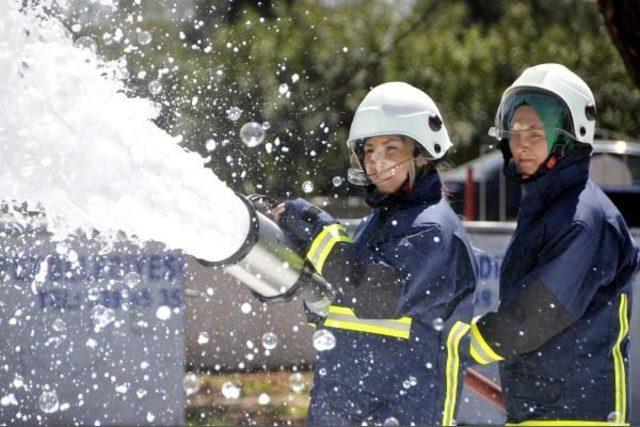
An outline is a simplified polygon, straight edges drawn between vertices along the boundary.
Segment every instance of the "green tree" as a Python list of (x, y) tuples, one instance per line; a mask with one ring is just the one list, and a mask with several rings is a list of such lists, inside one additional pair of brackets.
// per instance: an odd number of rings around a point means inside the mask
[[(408, 11), (384, 0), (356, 0), (337, 2), (310, 0), (271, 2), (235, 2), (198, 0), (191, 3), (166, 2), (152, 10), (134, 1), (123, 3), (103, 20), (95, 19), (95, 6), (73, 9), (66, 17), (69, 26), (82, 20), (83, 29), (78, 35), (92, 34), (101, 44), (100, 51), (110, 59), (125, 57), (131, 77), (127, 85), (132, 95), (149, 96), (148, 85), (152, 79), (162, 83), (163, 92), (151, 96), (164, 106), (158, 124), (172, 134), (181, 136), (184, 147), (210, 157), (209, 167), (232, 187), (243, 192), (257, 191), (278, 196), (302, 195), (301, 184), (308, 179), (315, 184), (314, 194), (347, 194), (359, 191), (344, 184), (335, 189), (331, 182), (334, 176), (345, 178), (349, 155), (344, 143), (355, 108), (370, 88), (385, 81), (402, 80), (421, 88), (432, 96), (441, 109), (450, 134), (456, 145), (448, 157), (453, 165), (478, 155), (480, 145), (493, 143), (486, 133), (491, 124), (503, 90), (527, 67), (542, 62), (561, 62), (582, 76), (593, 89), (598, 102), (598, 126), (638, 136), (640, 132), (636, 117), (640, 114), (640, 93), (627, 75), (624, 65), (608, 36), (595, 3), (581, 0), (547, 1), (480, 2), (476, 0), (416, 1)], [(239, 142), (239, 128), (248, 121), (270, 122), (264, 145), (252, 149)], [(138, 32), (147, 30), (154, 38), (147, 46), (137, 42)], [(229, 120), (226, 113), (232, 106), (244, 110), (237, 122)], [(207, 140), (216, 141), (215, 151), (206, 150)]]

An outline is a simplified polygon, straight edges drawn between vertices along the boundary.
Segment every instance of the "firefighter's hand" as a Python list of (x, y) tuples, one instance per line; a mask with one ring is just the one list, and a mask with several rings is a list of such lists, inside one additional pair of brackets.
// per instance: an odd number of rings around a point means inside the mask
[(273, 215), (279, 225), (290, 234), (298, 241), (308, 243), (326, 226), (336, 221), (326, 212), (301, 198), (296, 199), (284, 202), (273, 209)]

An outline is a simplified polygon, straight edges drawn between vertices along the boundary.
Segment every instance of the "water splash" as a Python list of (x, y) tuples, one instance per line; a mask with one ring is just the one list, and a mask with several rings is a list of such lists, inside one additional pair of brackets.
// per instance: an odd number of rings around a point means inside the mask
[(88, 234), (97, 229), (102, 236), (117, 236), (119, 231), (144, 241), (153, 240), (162, 242), (172, 249), (181, 249), (197, 257), (213, 261), (225, 259), (241, 246), (249, 227), (249, 217), (242, 201), (210, 171), (204, 168), (204, 159), (195, 153), (187, 152), (178, 145), (179, 140), (170, 136), (151, 121), (159, 112), (151, 100), (127, 97), (124, 93), (123, 72), (116, 62), (105, 62), (88, 49), (75, 48), (68, 31), (59, 21), (31, 11), (18, 12), (19, 1), (0, 1), (0, 99), (7, 100), (0, 105), (0, 157), (4, 160), (0, 175), (0, 200), (27, 203), (30, 208), (46, 211), (46, 226), (58, 240), (79, 230)]

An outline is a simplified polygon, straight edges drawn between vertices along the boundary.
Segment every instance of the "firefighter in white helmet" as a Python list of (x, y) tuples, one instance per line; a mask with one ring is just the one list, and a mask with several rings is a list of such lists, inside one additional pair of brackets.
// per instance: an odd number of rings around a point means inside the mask
[(463, 366), (459, 357), (460, 341), (468, 329), (472, 314), (472, 297), (476, 284), (475, 262), (465, 230), (443, 195), (441, 182), (435, 166), (452, 145), (440, 112), (430, 96), (407, 83), (391, 82), (376, 87), (369, 92), (356, 111), (351, 127), (348, 143), (352, 159), (348, 180), (364, 186), (364, 197), (373, 210), (361, 223), (352, 237), (325, 212), (301, 199), (284, 203), (276, 211), (279, 224), (304, 246), (309, 264), (339, 291), (324, 317), (309, 315), (318, 328), (329, 330), (335, 337), (335, 349), (318, 352), (308, 423), (320, 425), (359, 425), (364, 422), (371, 423), (397, 422), (401, 425), (450, 425), (454, 422), (456, 406), (461, 390)]
[(520, 205), (517, 228), (503, 260), (500, 277), (500, 305), (497, 312), (481, 317), (470, 329), (470, 355), (478, 363), (499, 362), (503, 393), (508, 423), (524, 422), (528, 425), (628, 425), (629, 416), (628, 359), (628, 338), (632, 279), (638, 267), (638, 250), (631, 237), (624, 220), (614, 205), (589, 177), (589, 166), (594, 136), (596, 111), (594, 95), (582, 79), (561, 64), (541, 64), (527, 69), (504, 93), (490, 135), (495, 137), (504, 156), (504, 173), (523, 184), (525, 195)]

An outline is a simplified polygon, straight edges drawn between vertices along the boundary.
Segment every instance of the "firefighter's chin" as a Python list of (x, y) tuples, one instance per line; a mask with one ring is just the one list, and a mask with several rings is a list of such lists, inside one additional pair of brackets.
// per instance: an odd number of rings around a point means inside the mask
[(404, 181), (405, 180), (396, 175), (390, 175), (392, 176), (382, 177), (380, 179), (372, 180), (372, 182), (380, 193), (385, 195), (389, 195), (395, 193), (401, 186)]
[(529, 177), (535, 173), (539, 166), (534, 159), (516, 159), (516, 167), (519, 173), (525, 178)]

